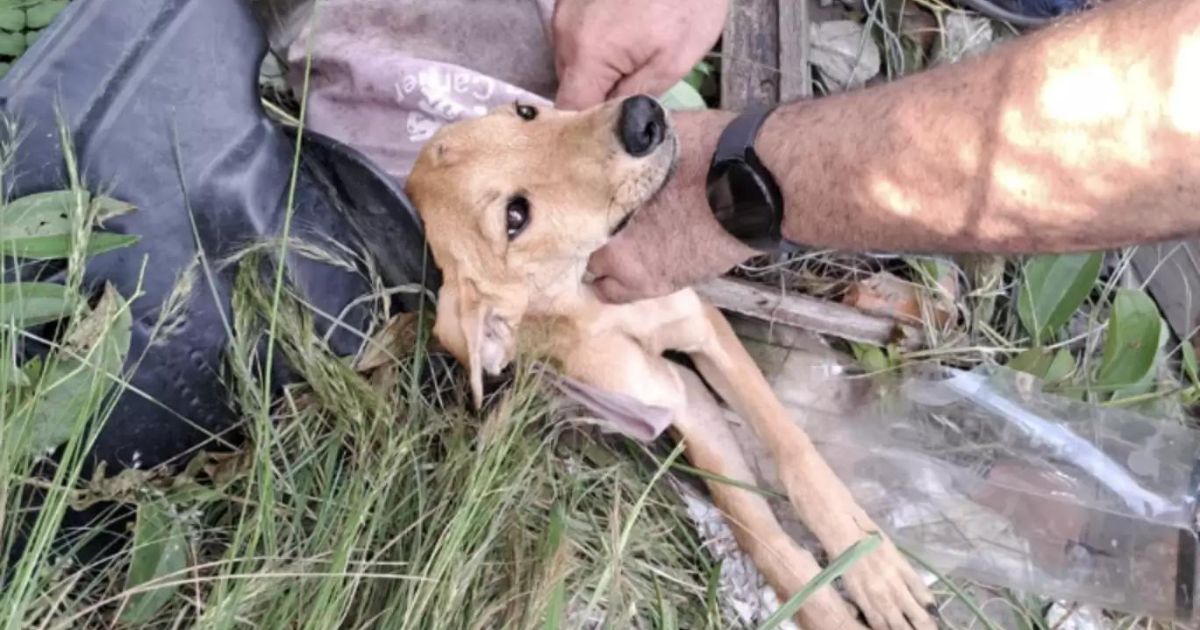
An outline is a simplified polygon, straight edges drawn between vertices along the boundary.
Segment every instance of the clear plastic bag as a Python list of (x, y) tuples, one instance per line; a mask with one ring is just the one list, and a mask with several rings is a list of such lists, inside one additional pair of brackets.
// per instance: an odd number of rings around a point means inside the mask
[(1100, 407), (1043, 392), (1035, 379), (1002, 367), (968, 372), (938, 368), (910, 378), (875, 401), (856, 419), (809, 413), (805, 425), (814, 442), (866, 510), (895, 541), (941, 571), (1044, 596), (1096, 604), (1110, 609), (1182, 621), (1193, 620), (1197, 545), (1195, 508), (1200, 472), (1200, 433), (1178, 424), (1150, 419), (1124, 409)]

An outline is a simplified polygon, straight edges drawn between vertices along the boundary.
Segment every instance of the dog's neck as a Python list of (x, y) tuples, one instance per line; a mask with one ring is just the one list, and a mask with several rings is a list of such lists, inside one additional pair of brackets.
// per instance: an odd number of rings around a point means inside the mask
[(577, 281), (556, 283), (550, 290), (542, 291), (531, 299), (526, 315), (527, 317), (560, 318), (578, 319), (585, 318), (604, 304), (599, 299), (590, 285), (586, 283), (581, 278)]
[(530, 297), (530, 302), (526, 312), (526, 317), (563, 318), (578, 318), (594, 310), (598, 304), (602, 304), (589, 284), (583, 281), (587, 263), (587, 257), (571, 261), (563, 270), (530, 279), (530, 284), (537, 289)]

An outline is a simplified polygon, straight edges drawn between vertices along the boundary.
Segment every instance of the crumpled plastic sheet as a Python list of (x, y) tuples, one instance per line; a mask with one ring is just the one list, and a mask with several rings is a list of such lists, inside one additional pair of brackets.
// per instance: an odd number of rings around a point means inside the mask
[(879, 48), (861, 23), (849, 19), (811, 24), (811, 63), (817, 67), (825, 81), (826, 87), (832, 92), (838, 92), (862, 86), (869, 80), (879, 74), (881, 66), (881, 56)]
[[(817, 343), (796, 350), (744, 339), (780, 399), (867, 512), (895, 541), (945, 574), (1097, 608), (1185, 621), (1192, 619), (1196, 544), (1195, 519), (1200, 433), (1177, 424), (1143, 416), (1124, 409), (1097, 406), (1045, 393), (1033, 377), (1002, 368), (916, 373), (904, 381), (866, 379), (848, 359)], [(757, 593), (757, 573), (737, 548), (722, 548), (723, 533), (701, 501), (688, 496), (690, 513), (714, 551), (745, 570), (721, 575), (721, 587), (734, 608), (752, 616), (774, 609)], [(780, 490), (769, 452), (749, 427), (728, 414), (738, 441), (762, 487)], [(820, 551), (785, 501), (770, 501), (783, 525), (805, 548)]]

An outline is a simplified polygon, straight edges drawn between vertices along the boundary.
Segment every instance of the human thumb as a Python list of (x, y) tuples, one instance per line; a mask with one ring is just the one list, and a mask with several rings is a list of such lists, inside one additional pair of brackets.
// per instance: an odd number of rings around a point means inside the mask
[(639, 297), (617, 278), (613, 277), (601, 277), (592, 282), (593, 289), (603, 302), (614, 304), (620, 304), (635, 301)]
[(591, 255), (587, 267), (588, 273), (595, 278), (592, 282), (593, 289), (603, 301), (611, 303), (623, 303), (645, 298), (654, 294), (645, 270), (639, 260), (630, 256), (628, 252), (622, 251), (619, 243), (609, 243)]
[(621, 98), (643, 94), (658, 98), (664, 94), (683, 76), (676, 78), (663, 67), (660, 61), (656, 59), (640, 68), (637, 72), (621, 79), (612, 89), (612, 98)]
[(583, 110), (603, 102), (619, 76), (613, 72), (608, 72), (598, 67), (581, 66), (577, 64), (564, 67), (555, 100), (555, 107), (559, 109), (574, 110)]

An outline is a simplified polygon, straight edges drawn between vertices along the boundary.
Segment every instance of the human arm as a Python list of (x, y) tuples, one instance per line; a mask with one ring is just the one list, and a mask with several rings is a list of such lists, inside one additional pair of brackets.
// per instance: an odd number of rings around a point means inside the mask
[[(783, 189), (786, 206), (783, 232), (789, 240), (813, 247), (875, 251), (1019, 253), (1094, 250), (1200, 234), (1200, 0), (1120, 0), (999, 46), (983, 56), (876, 87), (779, 108), (763, 126), (756, 149)], [(730, 112), (677, 113), (676, 117), (687, 156), (669, 189), (591, 262), (601, 293), (610, 299), (625, 300), (660, 293), (721, 273), (754, 253), (724, 235), (709, 212), (702, 188), (707, 161)]]

